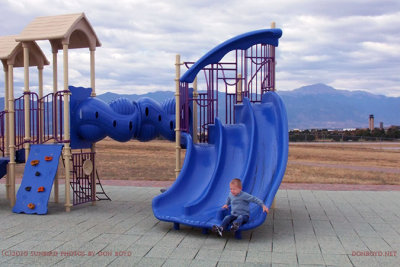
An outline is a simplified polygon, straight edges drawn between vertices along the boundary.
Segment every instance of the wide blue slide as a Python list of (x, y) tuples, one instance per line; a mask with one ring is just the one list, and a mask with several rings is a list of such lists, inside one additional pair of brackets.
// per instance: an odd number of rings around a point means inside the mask
[[(209, 125), (208, 132), (208, 143), (194, 144), (189, 133), (182, 132), (187, 149), (184, 163), (181, 172), (172, 186), (164, 193), (154, 198), (152, 204), (154, 216), (160, 220), (174, 223), (175, 228), (179, 228), (179, 224), (183, 224), (201, 228), (206, 231), (216, 224), (220, 224), (223, 218), (229, 211), (220, 209), (226, 202), (229, 192), (229, 183), (234, 178), (241, 178), (243, 185), (243, 190), (261, 199), (270, 208), (285, 172), (288, 156), (288, 126), (286, 110), (280, 96), (272, 91), (264, 90), (260, 102), (254, 101), (244, 98), (242, 103), (235, 104), (234, 113), (235, 123), (224, 125), (217, 117), (214, 124)], [(278, 40), (282, 34), (281, 29), (268, 29), (246, 33), (227, 40), (208, 52), (188, 69), (180, 79), (181, 88), (185, 88), (186, 84), (192, 83), (202, 69), (213, 64), (220, 66), (219, 62), (230, 51), (244, 50), (248, 49), (250, 53), (244, 52), (246, 61), (253, 55), (253, 46), (259, 44), (265, 45), (278, 46)], [(236, 237), (240, 238), (240, 231), (255, 228), (264, 222), (267, 214), (262, 212), (262, 208), (251, 202), (250, 211), (250, 221), (242, 226), (236, 233)], [(258, 71), (267, 63), (258, 55), (244, 65), (256, 63)], [(256, 75), (245, 71), (245, 82), (253, 79)], [(221, 69), (217, 69), (216, 74), (222, 73)], [(208, 88), (207, 95), (213, 89)], [(266, 85), (265, 78), (261, 84)]]
[[(184, 134), (187, 144), (187, 151), (182, 170), (176, 181), (169, 190), (153, 199), (153, 210), (155, 217), (161, 220), (208, 229), (214, 224), (220, 224), (225, 214), (221, 209), (229, 193), (229, 181), (236, 177), (241, 179), (243, 183), (243, 190), (263, 200), (266, 205), (270, 207), (284, 175), (288, 156), (288, 132), (286, 111), (281, 99), (275, 92), (267, 92), (262, 97), (262, 102), (252, 104), (245, 98), (242, 104), (236, 105), (236, 123), (232, 125), (222, 125), (218, 118), (211, 128), (209, 134), (210, 142), (205, 144), (194, 144), (189, 134)], [(250, 221), (242, 226), (241, 230), (251, 229), (258, 226), (264, 222), (266, 215), (258, 205), (252, 203), (250, 207)]]

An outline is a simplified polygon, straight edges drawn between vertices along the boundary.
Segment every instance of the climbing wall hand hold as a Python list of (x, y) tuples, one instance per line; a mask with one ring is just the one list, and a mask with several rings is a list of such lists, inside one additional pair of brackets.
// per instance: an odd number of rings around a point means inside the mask
[(29, 209), (34, 209), (35, 207), (36, 206), (32, 203), (30, 203), (27, 205)]
[(44, 190), (45, 190), (43, 186), (42, 186), (38, 188), (38, 192), (44, 192)]
[(35, 174), (35, 176), (40, 176), (42, 174), (38, 171), (36, 171)]
[(29, 192), (30, 190), (31, 192), (31, 188), (32, 187), (29, 186), (25, 187), (25, 190)]
[(45, 161), (50, 161), (54, 158), (52, 156), (45, 156)]
[(39, 164), (39, 160), (32, 160), (31, 163), (32, 166), (35, 166)]

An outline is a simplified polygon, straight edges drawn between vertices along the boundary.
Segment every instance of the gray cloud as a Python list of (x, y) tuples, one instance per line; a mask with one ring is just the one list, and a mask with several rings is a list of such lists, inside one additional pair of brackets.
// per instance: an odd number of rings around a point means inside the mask
[[(356, 90), (363, 90), (386, 95), (400, 96), (400, 65), (400, 32), (400, 1), (343, 1), (319, 1), (315, 0), (299, 1), (290, 0), (270, 1), (261, 0), (249, 1), (193, 1), (175, 0), (171, 1), (119, 0), (80, 1), (42, 0), (33, 1), (21, 0), (0, 2), (0, 8), (3, 12), (0, 21), (0, 30), (2, 35), (19, 33), (34, 17), (70, 13), (85, 12), (102, 43), (96, 52), (96, 85), (98, 94), (110, 91), (121, 93), (141, 93), (149, 91), (174, 89), (174, 68), (175, 54), (180, 53), (183, 60), (194, 61), (216, 45), (236, 35), (249, 31), (269, 27), (271, 21), (276, 21), (283, 33), (277, 53), (277, 88), (283, 90), (289, 90), (306, 84), (323, 82), (341, 89)], [(89, 52), (84, 49), (70, 51), (70, 83), (77, 86), (89, 86)], [(51, 91), (51, 67), (46, 67), (45, 72), (45, 87)], [(49, 45), (45, 42), (39, 43), (49, 59), (52, 59)], [(23, 76), (17, 74), (16, 80), (20, 85)], [(59, 86), (63, 85), (60, 65)], [(33, 78), (31, 84), (34, 89), (37, 85)], [(2, 84), (4, 75), (0, 75), (0, 84)]]

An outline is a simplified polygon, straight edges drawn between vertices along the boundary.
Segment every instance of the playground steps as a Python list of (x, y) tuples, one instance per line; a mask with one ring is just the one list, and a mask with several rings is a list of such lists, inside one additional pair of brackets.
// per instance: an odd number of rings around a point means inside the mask
[[(111, 198), (106, 194), (99, 178), (99, 176), (97, 170), (96, 171), (96, 184), (95, 182), (96, 190), (96, 201), (107, 200), (111, 201)], [(82, 190), (78, 191), (74, 191), (74, 194), (80, 198), (83, 199), (91, 200), (91, 196), (87, 194), (86, 194), (84, 190), (90, 190), (92, 189), (90, 180), (87, 185), (88, 186), (81, 186), (83, 185), (79, 183), (81, 182), (72, 181), (71, 183), (70, 181), (71, 188), (74, 188), (73, 185), (77, 185)], [(73, 173), (73, 171), (70, 172)]]
[[(70, 182), (71, 189), (73, 190), (74, 198), (74, 205), (76, 205), (88, 202), (93, 201), (92, 196), (92, 183), (89, 175), (84, 175), (82, 171), (83, 167), (83, 162), (81, 163), (76, 163), (72, 166), (72, 170), (70, 172), (73, 178)], [(97, 170), (96, 169), (95, 185), (96, 189), (96, 193), (95, 195), (96, 201), (107, 200), (111, 201), (111, 199), (105, 192), (100, 180)]]
[(100, 179), (97, 170), (96, 171), (96, 200), (99, 201), (103, 200), (107, 200), (111, 201), (111, 198), (106, 194), (102, 185), (100, 181)]
[(16, 197), (16, 203), (12, 211), (16, 213), (37, 214), (47, 214), (47, 205), (56, 173), (57, 173), (59, 161), (63, 145), (61, 144), (41, 144), (39, 145), (31, 145), (30, 151), (27, 164), (25, 166), (23, 178)]

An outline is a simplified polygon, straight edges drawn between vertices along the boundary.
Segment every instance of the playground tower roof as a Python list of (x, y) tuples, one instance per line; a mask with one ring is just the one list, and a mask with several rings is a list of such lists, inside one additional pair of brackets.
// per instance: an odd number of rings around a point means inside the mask
[(68, 48), (89, 48), (94, 51), (96, 47), (102, 46), (95, 32), (84, 13), (78, 13), (76, 14), (70, 14), (54, 16), (38, 17), (34, 19), (31, 23), (26, 26), (16, 40), (24, 42), (38, 40), (50, 40), (53, 49), (61, 50), (63, 44), (68, 44)]
[[(16, 67), (24, 67), (23, 56), (23, 52), (22, 43), (14, 40), (19, 36), (15, 35), (10, 36), (4, 36), (0, 37), (0, 59), (3, 63), (3, 66), (6, 67), (8, 63)], [(45, 65), (49, 65), (49, 62), (44, 54), (40, 48), (35, 41), (29, 41), (28, 44), (30, 48), (31, 52), (29, 55), (29, 66), (35, 66), (42, 67)]]

